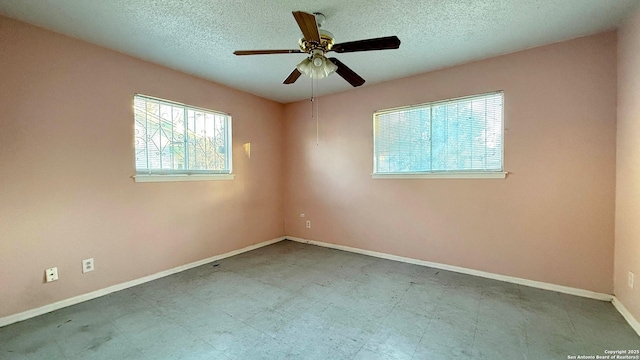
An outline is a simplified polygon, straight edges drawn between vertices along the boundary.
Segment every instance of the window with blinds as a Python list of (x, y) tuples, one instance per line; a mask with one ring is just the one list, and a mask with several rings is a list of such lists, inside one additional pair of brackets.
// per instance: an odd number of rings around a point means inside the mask
[(381, 111), (374, 113), (374, 174), (428, 174), (476, 172), (503, 172), (503, 92), (485, 94)]
[(140, 95), (134, 95), (135, 160), (137, 175), (184, 175), (231, 174), (231, 115)]

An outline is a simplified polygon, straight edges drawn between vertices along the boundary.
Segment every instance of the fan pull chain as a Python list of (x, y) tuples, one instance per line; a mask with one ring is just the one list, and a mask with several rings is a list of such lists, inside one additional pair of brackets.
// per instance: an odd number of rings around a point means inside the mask
[(313, 78), (311, 78), (311, 95), (310, 99), (311, 109), (311, 118), (313, 121), (314, 117), (314, 110), (313, 106), (314, 98), (314, 89)]
[(311, 117), (312, 121), (315, 117), (316, 123), (316, 144), (318, 147), (319, 143), (319, 131), (318, 110), (318, 105), (315, 106), (315, 115), (314, 112), (314, 102), (316, 102), (316, 100), (314, 96), (314, 88), (316, 84), (313, 82), (317, 80), (312, 78), (311, 79), (311, 95), (310, 99), (311, 107)]
[[(316, 145), (319, 146), (319, 106), (318, 101), (317, 99), (313, 99), (315, 100), (316, 108)], [(316, 84), (317, 87), (317, 82)], [(317, 79), (315, 80), (317, 81)]]

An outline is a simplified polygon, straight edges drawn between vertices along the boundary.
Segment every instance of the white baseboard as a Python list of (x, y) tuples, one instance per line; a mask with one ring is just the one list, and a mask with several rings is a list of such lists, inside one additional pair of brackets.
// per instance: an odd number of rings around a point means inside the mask
[(635, 331), (640, 337), (640, 322), (636, 319), (634, 317), (628, 310), (619, 300), (618, 298), (614, 296), (613, 299), (612, 303), (614, 306), (618, 311), (625, 319)]
[(31, 318), (56, 310), (83, 302), (148, 282), (180, 272), (212, 262), (218, 260), (226, 258), (269, 245), (284, 240), (286, 237), (279, 237), (232, 251), (166, 270), (140, 278), (111, 286), (98, 290), (63, 300), (37, 308), (0, 318), (0, 327)]
[(137, 279), (63, 300), (34, 309), (0, 318), (0, 327), (41, 315), (56, 310), (106, 295), (180, 272), (215, 261), (273, 244), (286, 239), (294, 241), (366, 255), (391, 260), (430, 267), (517, 284), (569, 294), (589, 298), (605, 301), (611, 301), (615, 307), (627, 321), (634, 330), (640, 335), (640, 324), (616, 297), (612, 295), (581, 289), (497, 274), (466, 268), (405, 257), (367, 250), (306, 239), (289, 236), (285, 236), (266, 241), (243, 248), (190, 263)]
[(439, 263), (405, 257), (367, 250), (300, 238), (289, 236), (284, 237), (289, 240), (330, 248), (361, 254), (396, 261), (435, 268), (465, 274), (507, 282), (573, 295), (605, 301), (613, 301), (613, 295), (559, 285), (520, 278), (455, 266)]

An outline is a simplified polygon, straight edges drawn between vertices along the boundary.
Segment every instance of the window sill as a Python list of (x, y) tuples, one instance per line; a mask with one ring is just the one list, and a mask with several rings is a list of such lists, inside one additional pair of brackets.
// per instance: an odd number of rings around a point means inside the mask
[(210, 181), (229, 180), (233, 180), (235, 176), (234, 174), (214, 174), (178, 175), (149, 175), (139, 174), (134, 176), (133, 177), (135, 182), (170, 182), (193, 181)]
[(407, 173), (385, 174), (372, 174), (372, 179), (430, 179), (428, 178), (437, 179), (482, 179), (487, 178), (502, 179), (506, 178), (508, 172), (433, 172), (431, 173)]

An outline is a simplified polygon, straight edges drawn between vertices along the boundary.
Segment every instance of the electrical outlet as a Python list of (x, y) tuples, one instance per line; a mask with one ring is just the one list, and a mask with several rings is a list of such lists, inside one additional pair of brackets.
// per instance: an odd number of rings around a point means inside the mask
[(50, 282), (58, 280), (58, 271), (57, 267), (52, 267), (54, 268), (49, 268), (45, 270), (46, 278), (46, 282)]
[(310, 229), (311, 227), (311, 222), (312, 221), (308, 220), (306, 222), (306, 228)]
[(630, 271), (628, 273), (628, 286), (631, 288), (635, 287), (634, 286), (634, 273)]
[(84, 259), (82, 262), (82, 272), (84, 273), (89, 272), (94, 270), (94, 259), (92, 258), (88, 258), (90, 259)]

